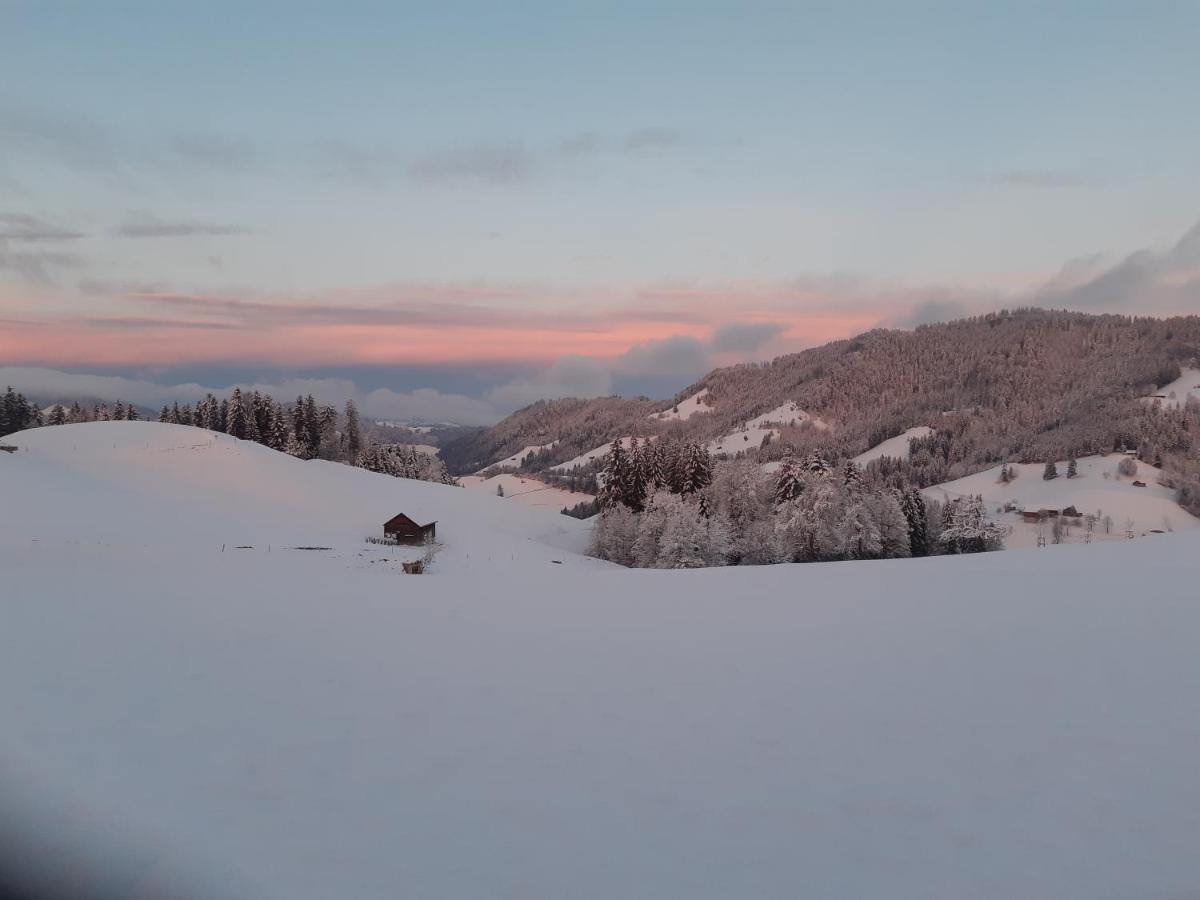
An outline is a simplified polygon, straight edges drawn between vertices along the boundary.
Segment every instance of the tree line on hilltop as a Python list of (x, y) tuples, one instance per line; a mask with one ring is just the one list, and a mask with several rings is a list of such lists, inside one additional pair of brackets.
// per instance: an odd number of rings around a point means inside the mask
[[(211, 392), (195, 403), (162, 405), (158, 422), (191, 426), (252, 441), (300, 459), (322, 459), (341, 462), (389, 475), (450, 484), (456, 483), (439, 457), (404, 446), (371, 443), (364, 435), (357, 408), (352, 400), (346, 402), (340, 414), (335, 406), (317, 402), (312, 395), (298, 396), (294, 402), (285, 404), (258, 390), (246, 392), (235, 387), (228, 397), (219, 399)], [(134, 421), (142, 418), (136, 406), (119, 400), (110, 407), (102, 402), (87, 407), (75, 401), (68, 406), (56, 404), (44, 412), (9, 386), (0, 402), (0, 435), (36, 427), (62, 425), (96, 421)]]

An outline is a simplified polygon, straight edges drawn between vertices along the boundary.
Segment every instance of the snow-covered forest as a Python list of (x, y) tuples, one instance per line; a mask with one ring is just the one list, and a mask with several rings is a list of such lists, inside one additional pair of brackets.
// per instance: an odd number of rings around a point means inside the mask
[(710, 566), (891, 558), (977, 552), (1002, 548), (1005, 528), (990, 521), (979, 497), (957, 498), (945, 504), (925, 499), (919, 491), (870, 486), (855, 463), (849, 460), (838, 470), (815, 452), (802, 459), (788, 457), (773, 474), (746, 459), (714, 460), (698, 443), (662, 440), (625, 446), (615, 441), (604, 460), (600, 495), (601, 513), (593, 532), (592, 553), (625, 566), (644, 568), (696, 568)]

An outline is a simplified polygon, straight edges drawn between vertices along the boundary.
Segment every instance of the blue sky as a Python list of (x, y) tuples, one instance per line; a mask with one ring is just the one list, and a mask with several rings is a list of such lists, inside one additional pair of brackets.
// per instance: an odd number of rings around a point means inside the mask
[[(709, 364), (769, 356), (865, 328), (1046, 299), (1109, 311), (1177, 312), (1196, 301), (1194, 241), (1179, 242), (1200, 219), (1199, 4), (573, 4), (237, 4), (0, 2), (0, 320), (0, 362), (168, 377), (171, 371), (326, 373), (369, 369), (374, 382), (397, 366), (397, 389), (450, 389), (468, 369), (481, 384), (523, 370), (529, 393), (680, 386)], [(1134, 254), (1150, 271), (1121, 297), (1090, 288)], [(564, 358), (594, 364), (597, 375), (567, 386), (544, 374)], [(759, 326), (760, 342), (724, 351), (716, 331), (739, 323)]]

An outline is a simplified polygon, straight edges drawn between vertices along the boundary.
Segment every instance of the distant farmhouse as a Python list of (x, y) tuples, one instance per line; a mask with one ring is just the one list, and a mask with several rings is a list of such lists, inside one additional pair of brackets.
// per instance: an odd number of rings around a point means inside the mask
[(385, 537), (399, 544), (414, 545), (419, 545), (436, 541), (436, 521), (421, 526), (402, 512), (386, 522), (383, 526)]

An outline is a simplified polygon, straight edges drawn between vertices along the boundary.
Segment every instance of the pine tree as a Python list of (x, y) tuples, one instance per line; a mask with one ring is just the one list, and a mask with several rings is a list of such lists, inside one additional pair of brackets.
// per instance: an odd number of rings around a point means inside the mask
[(637, 437), (632, 437), (629, 450), (625, 457), (625, 466), (621, 489), (622, 501), (636, 512), (640, 512), (644, 509), (647, 495), (647, 480), (646, 473), (645, 450)]
[(701, 492), (712, 483), (712, 473), (713, 465), (712, 458), (705, 447), (698, 442), (692, 441), (685, 444), (685, 453), (683, 494), (693, 494)]
[[(289, 446), (289, 439), (294, 437), (294, 433), (289, 429), (286, 415), (280, 403), (273, 403), (271, 407), (269, 429), (267, 437), (267, 445), (278, 451), (290, 453)], [(353, 465), (357, 458), (357, 453), (349, 462)]]
[(796, 498), (803, 492), (804, 482), (798, 461), (790, 455), (782, 460), (776, 476), (774, 499), (777, 506), (784, 504)]
[(304, 400), (304, 419), (305, 433), (302, 437), (307, 448), (309, 458), (316, 458), (319, 454), (321, 443), (322, 420), (313, 395), (309, 393)]
[(122, 401), (118, 400), (114, 405), (112, 413), (112, 420), (117, 421), (122, 421), (126, 419), (126, 409), (124, 404)]
[(67, 414), (65, 409), (61, 405), (57, 404), (51, 408), (46, 424), (51, 426), (67, 424)]
[(227, 403), (226, 424), (226, 432), (237, 439), (249, 439), (252, 421), (245, 399), (240, 389), (235, 387)]
[(344, 410), (344, 426), (342, 438), (343, 446), (342, 450), (343, 458), (352, 461), (356, 460), (362, 448), (362, 442), (359, 418), (357, 408), (353, 400), (347, 400)]
[(849, 492), (861, 494), (865, 489), (865, 485), (863, 480), (861, 471), (853, 460), (848, 460), (844, 465), (842, 474), (843, 478), (843, 485)]
[(620, 439), (615, 439), (603, 461), (598, 500), (603, 509), (609, 509), (619, 505), (624, 505), (624, 484), (626, 467), (625, 452)]
[(856, 495), (851, 497), (843, 512), (842, 518), (837, 527), (838, 555), (846, 559), (868, 559), (877, 557), (882, 552), (882, 544), (878, 525), (870, 509), (861, 496)]
[(947, 508), (952, 510), (949, 524), (942, 531), (940, 539), (951, 553), (974, 553), (1001, 548), (1008, 529), (989, 521), (981, 499), (977, 497), (966, 497), (948, 505)]
[(137, 410), (136, 406), (131, 402), (126, 409), (126, 421), (136, 421), (140, 419), (140, 415)]
[(1078, 474), (1077, 467), (1077, 461), (1075, 457), (1071, 457), (1068, 462), (1066, 477), (1070, 479), (1076, 478)]
[(811, 452), (806, 458), (803, 464), (803, 471), (805, 476), (810, 479), (823, 479), (828, 477), (832, 471), (832, 465), (815, 452)]
[(289, 455), (301, 459), (307, 459), (307, 447), (293, 431), (287, 433), (287, 441), (285, 447), (285, 452)]
[(914, 488), (904, 493), (901, 508), (907, 522), (910, 554), (915, 557), (922, 557), (928, 555), (927, 526), (927, 509), (924, 499), (918, 490)]
[(171, 410), (165, 403), (161, 408), (160, 413), (158, 418), (158, 422), (163, 423), (171, 423)]
[(1058, 477), (1058, 471), (1055, 462), (1051, 461), (1046, 463), (1042, 476), (1044, 480), (1052, 480)]

